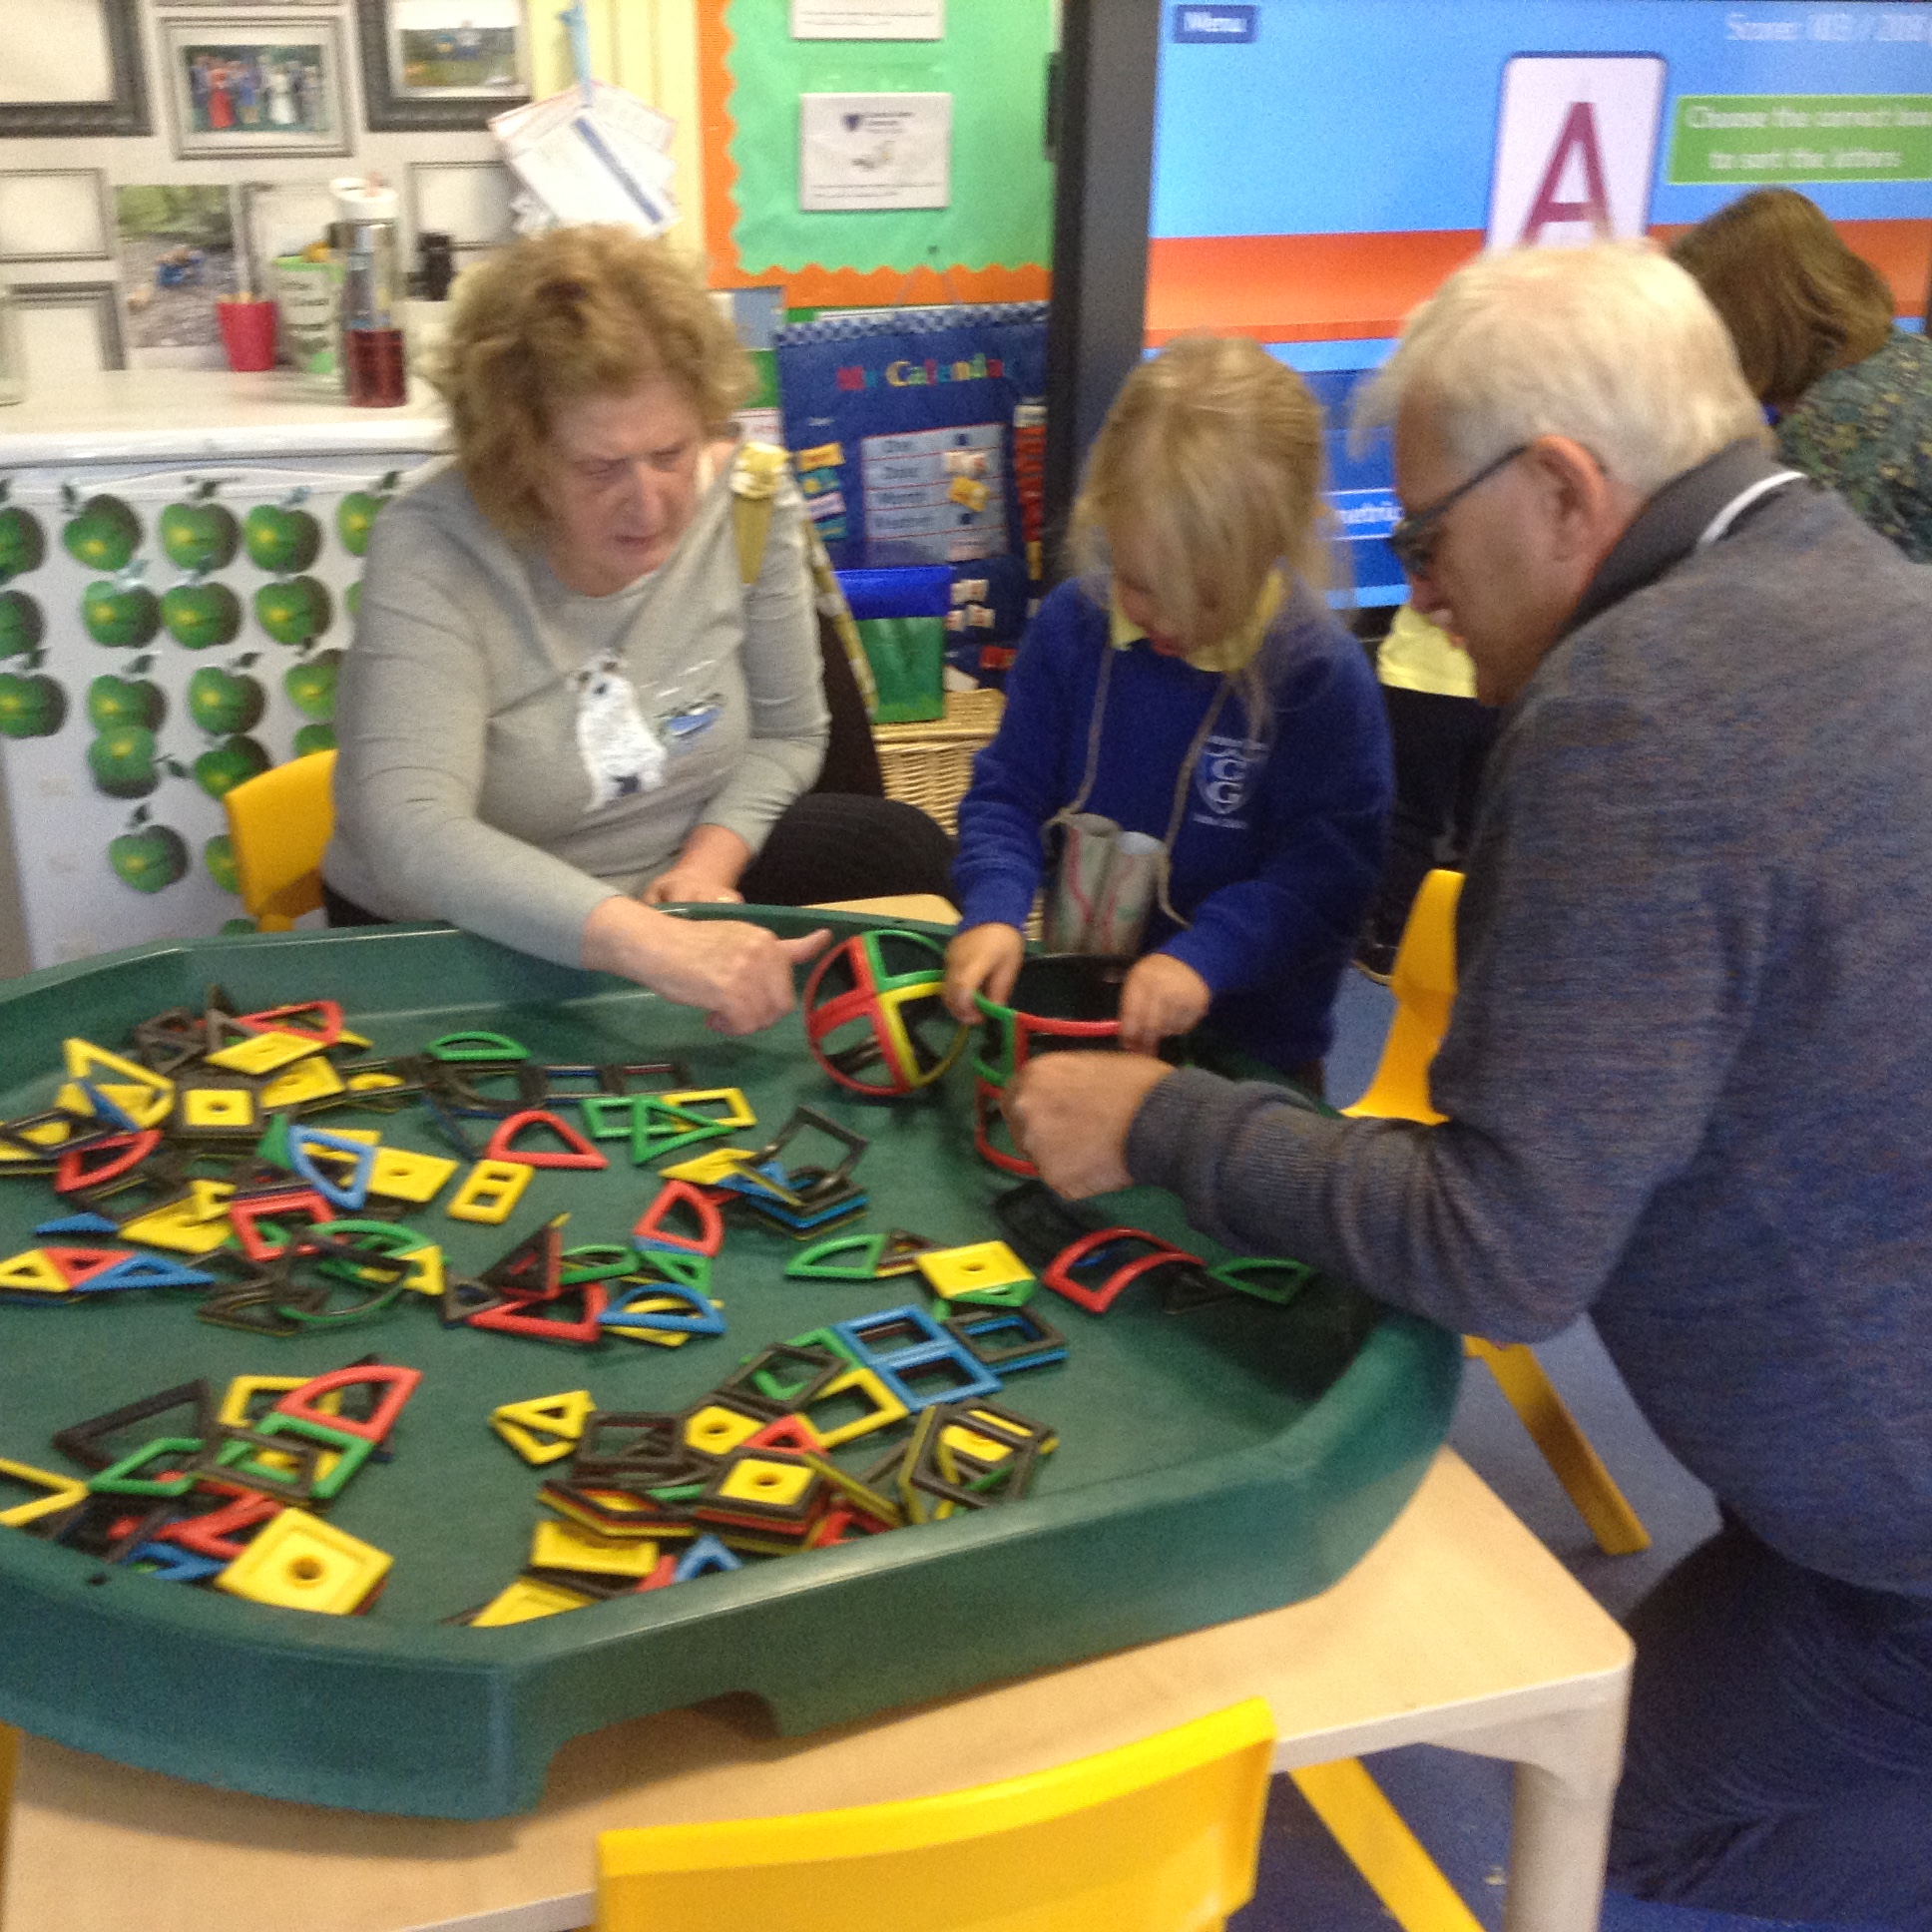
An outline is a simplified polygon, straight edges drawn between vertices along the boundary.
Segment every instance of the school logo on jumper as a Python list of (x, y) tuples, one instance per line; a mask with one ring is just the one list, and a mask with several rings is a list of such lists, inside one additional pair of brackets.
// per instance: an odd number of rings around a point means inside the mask
[(1265, 757), (1265, 746), (1257, 740), (1215, 734), (1207, 739), (1197, 769), (1195, 794), (1204, 809), (1191, 814), (1195, 822), (1211, 824), (1234, 831), (1248, 828), (1244, 808)]
[(1650, 54), (1607, 56), (1515, 56), (1504, 69), (1486, 246), (1492, 249), (1529, 245), (1577, 245), (1599, 240), (1640, 238), (1647, 231), (1666, 76), (1665, 60)]

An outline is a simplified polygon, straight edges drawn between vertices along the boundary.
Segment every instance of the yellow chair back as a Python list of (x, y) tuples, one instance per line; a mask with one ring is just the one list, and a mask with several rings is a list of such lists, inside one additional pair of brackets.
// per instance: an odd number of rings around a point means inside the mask
[(243, 906), (261, 931), (287, 931), (296, 917), (321, 905), (320, 861), (332, 829), (332, 776), (337, 753), (331, 749), (308, 754), (271, 768), (230, 790), (224, 798)]
[(937, 1796), (789, 1816), (609, 1831), (598, 1842), (597, 1932), (1210, 1932), (1251, 1896), (1273, 1744), (1272, 1713), (1258, 1696), (1150, 1738), (1050, 1770)]
[(1436, 868), (1427, 874), (1412, 904), (1388, 983), (1397, 1005), (1373, 1079), (1361, 1099), (1341, 1111), (1349, 1116), (1408, 1120), (1434, 1126), (1446, 1118), (1431, 1105), (1428, 1071), (1449, 1022), (1457, 987), (1455, 913), (1463, 882), (1462, 872)]

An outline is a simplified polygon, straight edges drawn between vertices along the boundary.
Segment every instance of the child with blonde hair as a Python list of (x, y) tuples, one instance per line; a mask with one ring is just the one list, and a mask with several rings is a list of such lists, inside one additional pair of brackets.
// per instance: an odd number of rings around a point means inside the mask
[(1247, 339), (1197, 336), (1180, 339), (1129, 376), (1096, 440), (1073, 515), (1071, 538), (1080, 573), (1045, 599), (1017, 655), (999, 734), (979, 756), (961, 812), (953, 885), (963, 916), (947, 955), (946, 1000), (957, 1018), (974, 1019), (973, 994), (1006, 1000), (1023, 959), (1025, 924), (1046, 870), (1103, 819), (1155, 852), (1153, 902), (1122, 992), (1122, 1044), (1144, 1053), (1208, 1020), (1227, 1043), (1317, 1087), (1335, 990), (1380, 873), (1391, 784), (1387, 729), (1375, 680), (1361, 647), (1329, 613), (1323, 598), (1322, 415), (1301, 378)]

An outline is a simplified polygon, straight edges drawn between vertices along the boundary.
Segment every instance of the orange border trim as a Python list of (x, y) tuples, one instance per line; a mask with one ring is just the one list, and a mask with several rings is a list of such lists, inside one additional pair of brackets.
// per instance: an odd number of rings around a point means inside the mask
[[(1149, 245), (1146, 339), (1155, 346), (1198, 328), (1270, 342), (1397, 336), (1405, 316), (1436, 290), (1447, 275), (1483, 250), (1482, 230), (1375, 233), (1156, 239)], [(1921, 313), (1932, 268), (1932, 227), (1921, 221), (1847, 221), (1836, 225), (1846, 242), (1889, 279), (1901, 316)], [(1658, 226), (1649, 233), (1666, 248), (1687, 230), (1682, 226)]]
[(714, 287), (784, 286), (786, 306), (882, 306), (960, 301), (986, 302), (1048, 299), (1051, 292), (1051, 270), (1043, 263), (1008, 266), (857, 270), (810, 263), (796, 270), (747, 271), (737, 254), (734, 231), (740, 212), (736, 198), (737, 171), (729, 151), (736, 128), (731, 109), (733, 84), (726, 57), (734, 40), (725, 18), (731, 0), (698, 0), (699, 88), (706, 244), (709, 280)]

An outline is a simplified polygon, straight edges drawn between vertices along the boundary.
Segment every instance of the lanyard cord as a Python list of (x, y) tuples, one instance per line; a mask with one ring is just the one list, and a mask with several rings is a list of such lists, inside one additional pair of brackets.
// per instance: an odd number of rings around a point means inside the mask
[[(1167, 830), (1158, 860), (1157, 891), (1160, 908), (1178, 928), (1187, 929), (1191, 923), (1176, 912), (1168, 895), (1173, 847), (1181, 827), (1198, 760), (1220, 716), (1232, 684), (1224, 673), (1214, 698), (1198, 728), (1178, 772)], [(1103, 652), (1089, 730), (1086, 760), (1082, 780), (1073, 800), (1059, 811), (1042, 827), (1042, 844), (1055, 828), (1066, 828), (1084, 808), (1096, 782), (1113, 662), (1116, 653), (1110, 647)]]

